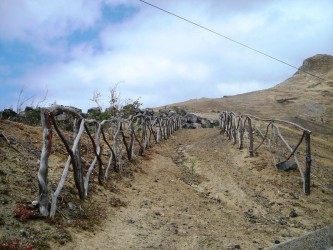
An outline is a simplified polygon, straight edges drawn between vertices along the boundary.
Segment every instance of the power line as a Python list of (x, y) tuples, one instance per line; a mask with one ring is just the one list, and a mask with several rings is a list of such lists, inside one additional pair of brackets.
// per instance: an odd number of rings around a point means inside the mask
[(263, 55), (271, 59), (281, 63), (298, 70), (303, 72), (314, 77), (318, 78), (322, 80), (326, 80), (322, 78), (307, 71), (302, 70), (293, 65), (290, 64), (282, 60), (268, 54), (245, 44), (237, 41), (231, 38), (213, 30), (183, 17), (166, 10), (143, 0), (138, 0), (148, 5), (166, 13), (196, 26), (200, 28), (210, 32), (226, 39), (232, 42), (251, 50)]

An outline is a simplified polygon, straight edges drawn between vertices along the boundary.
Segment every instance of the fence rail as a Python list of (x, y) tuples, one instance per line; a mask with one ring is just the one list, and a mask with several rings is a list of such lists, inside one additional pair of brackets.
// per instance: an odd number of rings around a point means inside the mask
[[(297, 124), (287, 121), (276, 119), (263, 119), (252, 115), (244, 114), (236, 114), (235, 112), (223, 111), (220, 115), (220, 122), (221, 132), (226, 134), (229, 139), (233, 141), (233, 145), (237, 143), (240, 150), (244, 147), (244, 134), (246, 133), (248, 140), (248, 148), (250, 157), (253, 157), (255, 152), (266, 142), (266, 143), (274, 161), (274, 165), (278, 168), (287, 164), (292, 165), (289, 161), (293, 157), (301, 176), (303, 183), (303, 190), (306, 195), (310, 194), (311, 152), (311, 148), (310, 141), (311, 131)], [(305, 167), (304, 168), (296, 155), (301, 153), (301, 145), (305, 139), (304, 152), (304, 162)], [(283, 128), (287, 134), (297, 138), (293, 138), (294, 146), (292, 146), (281, 132)], [(254, 136), (258, 136), (257, 145), (254, 149)], [(265, 129), (263, 133), (263, 128)], [(283, 148), (285, 149), (283, 153)]]
[[(109, 174), (112, 169), (117, 172), (121, 171), (124, 161), (131, 161), (139, 155), (143, 155), (150, 146), (170, 137), (174, 132), (182, 127), (182, 117), (175, 113), (164, 113), (155, 115), (150, 111), (146, 111), (130, 117), (126, 119), (115, 117), (99, 122), (93, 119), (86, 119), (75, 110), (69, 107), (59, 106), (54, 106), (41, 109), (41, 119), (43, 131), (43, 143), (38, 174), (39, 188), (39, 197), (38, 204), (41, 215), (46, 216), (54, 216), (57, 209), (57, 203), (58, 197), (65, 183), (69, 170), (71, 164), (73, 168), (74, 178), (75, 185), (81, 200), (87, 198), (89, 183), (93, 172), (97, 172), (98, 182), (101, 185), (107, 184), (109, 180)], [(52, 147), (53, 127), (67, 151), (68, 157), (57, 187), (51, 197), (51, 206), (49, 210), (49, 188), (48, 181), (49, 157), (52, 152)], [(61, 113), (65, 113), (70, 115), (74, 118), (73, 131), (71, 135), (66, 135), (59, 125), (56, 116)], [(85, 145), (89, 144), (93, 152), (94, 158), (90, 160), (84, 159), (81, 151), (82, 141), (85, 136)], [(102, 155), (109, 155), (107, 163), (102, 159)]]
[[(162, 140), (168, 139), (174, 132), (182, 127), (183, 117), (173, 112), (155, 114), (148, 110), (128, 118), (112, 117), (110, 119), (99, 122), (93, 119), (86, 119), (73, 108), (56, 105), (48, 108), (41, 109), (41, 118), (43, 133), (43, 143), (38, 174), (39, 188), (38, 206), (41, 216), (54, 216), (57, 210), (57, 204), (58, 198), (68, 176), (70, 165), (73, 169), (73, 179), (80, 199), (84, 199), (88, 196), (89, 186), (93, 172), (97, 177), (99, 185), (107, 185), (110, 179), (110, 172), (121, 172), (125, 162), (130, 162), (143, 155), (148, 148)], [(246, 138), (250, 158), (266, 143), (271, 154), (276, 167), (289, 163), (292, 156), (300, 173), (303, 183), (303, 190), (307, 196), (310, 192), (311, 154), (310, 139), (311, 131), (291, 122), (273, 119), (264, 119), (251, 115), (225, 111), (220, 113), (220, 128), (234, 144), (238, 144), (239, 149), (243, 149)], [(56, 188), (49, 199), (50, 188), (48, 176), (49, 168), (49, 158), (53, 151), (54, 129), (64, 147), (68, 156)], [(73, 117), (73, 129), (70, 133), (62, 128), (56, 116), (63, 113)], [(285, 137), (291, 135), (295, 135), (292, 139), (293, 147)], [(299, 153), (304, 153), (304, 159), (300, 161), (298, 157)], [(89, 153), (83, 152), (84, 147)]]

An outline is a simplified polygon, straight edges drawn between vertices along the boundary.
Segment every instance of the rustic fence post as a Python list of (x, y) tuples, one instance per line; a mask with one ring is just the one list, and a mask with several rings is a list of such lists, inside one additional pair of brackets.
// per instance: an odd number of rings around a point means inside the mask
[(228, 123), (228, 126), (227, 131), (228, 139), (231, 140), (232, 132), (232, 118), (231, 113), (228, 113), (228, 121), (227, 119)]
[(239, 149), (242, 149), (243, 147), (243, 136), (244, 132), (243, 125), (242, 117), (240, 116), (239, 115), (238, 126), (238, 130), (237, 128), (238, 133), (239, 145)]
[(254, 156), (253, 151), (253, 134), (252, 123), (251, 118), (247, 117), (248, 121), (248, 125), (249, 141), (249, 151), (250, 157), (253, 157)]
[(311, 183), (310, 183), (311, 165), (311, 161), (312, 163), (311, 156), (310, 138), (310, 132), (305, 131), (306, 151), (306, 166), (304, 176), (304, 184), (303, 182), (304, 193), (307, 195), (311, 194), (310, 193), (310, 187)]
[(232, 118), (233, 122), (232, 127), (232, 134), (233, 144), (235, 145), (237, 142), (237, 118), (235, 114), (232, 114)]
[(38, 170), (39, 192), (38, 203), (40, 214), (43, 216), (48, 216), (49, 212), (48, 205), (49, 207), (48, 192), (48, 159), (51, 152), (52, 142), (52, 125), (49, 112), (45, 110), (42, 110), (41, 115), (41, 120), (43, 131), (43, 143), (41, 155), (39, 171)]
[[(64, 168), (61, 178), (55, 191), (52, 195), (51, 205), (50, 212), (50, 217), (52, 217), (56, 214), (57, 199), (63, 187), (67, 176), (69, 171), (69, 167), (71, 162), (71, 157), (69, 156)], [(76, 132), (76, 136), (73, 137), (75, 137), (72, 148), (72, 151), (75, 151), (79, 146), (81, 136), (84, 130), (84, 123), (82, 119), (79, 130)], [(75, 121), (74, 126), (75, 127), (77, 123), (77, 121)]]
[(143, 156), (146, 148), (146, 125), (145, 116), (144, 116), (142, 117), (141, 118), (142, 123), (141, 126), (141, 147), (139, 153), (140, 156)]

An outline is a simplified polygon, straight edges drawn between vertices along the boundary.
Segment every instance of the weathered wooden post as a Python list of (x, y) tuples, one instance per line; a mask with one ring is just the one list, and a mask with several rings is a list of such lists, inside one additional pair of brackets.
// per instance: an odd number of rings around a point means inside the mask
[(227, 118), (225, 110), (223, 113), (222, 111), (221, 118), (221, 133), (225, 133), (227, 129)]
[(248, 121), (248, 125), (249, 141), (249, 151), (250, 157), (251, 157), (255, 156), (253, 154), (253, 135), (252, 122), (250, 117), (247, 117)]
[(146, 130), (146, 120), (144, 115), (143, 117), (141, 117), (142, 124), (141, 125), (141, 147), (139, 153), (139, 155), (143, 156), (145, 152), (146, 146), (147, 135)]
[(304, 177), (304, 184), (303, 182), (304, 193), (307, 195), (311, 194), (310, 193), (310, 187), (311, 183), (310, 183), (311, 165), (311, 161), (312, 163), (311, 156), (310, 138), (310, 136), (311, 132), (305, 131), (306, 152), (306, 165)]
[(43, 143), (41, 155), (39, 171), (38, 170), (39, 192), (38, 203), (40, 214), (43, 216), (48, 216), (49, 212), (48, 205), (49, 207), (48, 192), (48, 159), (51, 152), (52, 142), (52, 125), (50, 115), (48, 111), (42, 109), (41, 116), (41, 120), (43, 131)]
[(232, 115), (233, 124), (232, 125), (232, 134), (233, 144), (235, 145), (237, 142), (237, 118), (235, 114), (234, 113), (230, 114)]
[(232, 124), (232, 120), (231, 113), (228, 113), (228, 130), (227, 128), (228, 133), (227, 136), (228, 134), (228, 139), (231, 140), (231, 134)]
[(129, 155), (129, 160), (131, 161), (133, 159), (134, 151), (134, 145), (135, 135), (134, 120), (135, 118), (132, 118), (133, 120), (131, 120), (130, 125), (131, 131), (130, 138)]
[(238, 125), (238, 133), (239, 145), (239, 149), (242, 149), (243, 147), (243, 135), (244, 131), (243, 126), (242, 116), (239, 116)]

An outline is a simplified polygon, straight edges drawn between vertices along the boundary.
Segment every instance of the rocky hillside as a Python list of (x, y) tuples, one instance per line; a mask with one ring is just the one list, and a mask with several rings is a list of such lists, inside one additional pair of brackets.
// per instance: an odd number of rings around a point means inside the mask
[[(289, 120), (299, 123), (315, 131), (320, 124), (320, 133), (333, 134), (332, 128), (333, 122), (333, 56), (329, 55), (316, 55), (303, 61), (303, 64), (295, 74), (288, 79), (272, 88), (233, 96), (226, 96), (222, 98), (211, 99), (207, 98), (197, 99), (171, 105), (181, 107), (186, 109), (204, 112), (208, 112), (220, 110), (231, 110), (239, 112), (248, 113), (268, 118), (277, 118)], [(306, 74), (305, 71), (313, 75)], [(314, 75), (319, 77), (311, 76)]]

